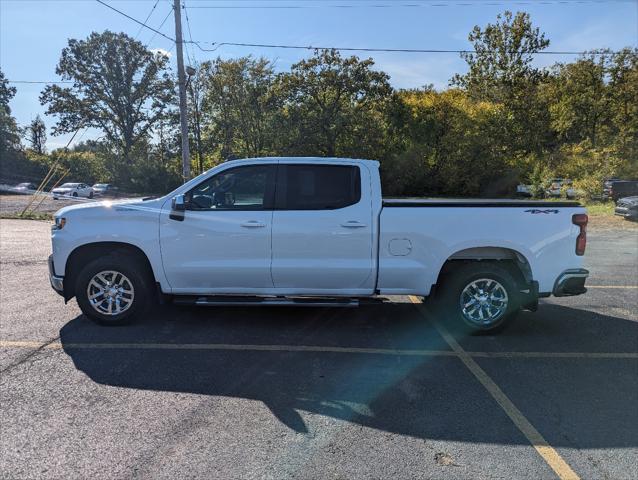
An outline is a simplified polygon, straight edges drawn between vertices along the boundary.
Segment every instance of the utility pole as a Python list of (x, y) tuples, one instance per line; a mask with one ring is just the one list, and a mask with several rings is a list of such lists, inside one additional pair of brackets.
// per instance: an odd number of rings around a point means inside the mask
[(174, 7), (175, 29), (178, 75), (179, 95), (180, 115), (181, 133), (183, 178), (186, 183), (190, 178), (190, 158), (188, 132), (187, 105), (186, 90), (186, 82), (183, 57), (183, 47), (181, 17), (181, 9), (180, 0), (174, 0)]

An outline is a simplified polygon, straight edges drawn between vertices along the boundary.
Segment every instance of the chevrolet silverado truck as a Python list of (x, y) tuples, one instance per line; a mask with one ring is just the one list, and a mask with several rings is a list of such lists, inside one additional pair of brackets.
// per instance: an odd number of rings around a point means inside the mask
[(587, 271), (581, 267), (586, 243), (587, 216), (584, 208), (575, 202), (495, 200), (383, 199), (377, 161), (330, 158), (257, 158), (226, 162), (200, 175), (161, 198), (98, 202), (66, 207), (56, 212), (49, 266), (51, 286), (67, 301), (75, 296), (83, 314), (102, 324), (123, 324), (143, 314), (152, 303), (168, 301), (201, 305), (283, 305), (354, 306), (367, 297), (396, 295), (433, 296), (446, 310), (446, 318), (474, 331), (498, 330), (521, 309), (536, 310), (539, 297), (584, 294)]

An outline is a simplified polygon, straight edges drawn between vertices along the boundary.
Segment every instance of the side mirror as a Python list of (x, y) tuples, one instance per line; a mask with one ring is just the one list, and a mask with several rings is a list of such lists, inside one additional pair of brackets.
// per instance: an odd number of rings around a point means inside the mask
[(186, 209), (185, 195), (183, 194), (179, 194), (172, 198), (171, 209), (177, 211), (185, 211)]

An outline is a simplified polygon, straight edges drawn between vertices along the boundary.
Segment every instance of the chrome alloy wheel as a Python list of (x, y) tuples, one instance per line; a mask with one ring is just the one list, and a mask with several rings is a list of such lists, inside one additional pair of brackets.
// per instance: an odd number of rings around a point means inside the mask
[(87, 288), (87, 297), (90, 304), (98, 313), (111, 316), (119, 315), (129, 309), (133, 303), (134, 297), (134, 290), (132, 282), (123, 274), (119, 272), (110, 270), (97, 273), (90, 281)]
[(474, 324), (484, 327), (489, 326), (495, 323), (506, 313), (508, 305), (508, 295), (506, 290), (501, 283), (493, 279), (482, 278), (474, 280), (463, 289), (460, 296), (460, 303), (461, 311), (466, 320)]

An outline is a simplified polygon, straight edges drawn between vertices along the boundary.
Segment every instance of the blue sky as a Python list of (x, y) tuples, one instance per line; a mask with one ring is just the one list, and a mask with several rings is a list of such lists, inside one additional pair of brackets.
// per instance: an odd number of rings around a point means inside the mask
[[(465, 49), (471, 47), (466, 36), (473, 26), (493, 22), (497, 14), (507, 9), (529, 11), (533, 21), (551, 39), (551, 50), (586, 50), (605, 47), (613, 49), (638, 45), (638, 0), (426, 0), (185, 0), (193, 40), (208, 42), (229, 42), (385, 48)], [(90, 32), (108, 29), (137, 36), (140, 26), (93, 0), (0, 0), (0, 66), (9, 80), (56, 81), (55, 66), (68, 38), (85, 38)], [(452, 74), (465, 71), (465, 63), (455, 54), (360, 53), (374, 59), (377, 67), (389, 73), (394, 87), (416, 87), (431, 83), (443, 89)], [(274, 59), (277, 69), (285, 70), (301, 58), (310, 55), (308, 51), (223, 46), (213, 53), (205, 53), (190, 45), (187, 50), (190, 57), (200, 61), (219, 56), (227, 58), (250, 54)], [(155, 0), (104, 0), (133, 17), (144, 20), (152, 10), (148, 24), (156, 28), (171, 10), (172, 0), (160, 0), (154, 10)], [(19, 92), (10, 104), (19, 124), (24, 125), (46, 109), (39, 104), (38, 96), (44, 84), (15, 84)], [(175, 52), (170, 41), (144, 28), (137, 37), (151, 48)], [(70, 135), (48, 136), (48, 148), (64, 146)], [(540, 65), (547, 65), (574, 57), (543, 56), (536, 61)], [(174, 23), (171, 15), (160, 30), (174, 38)], [(87, 131), (82, 140), (99, 137), (99, 132)], [(43, 117), (48, 127), (56, 121), (53, 117)], [(189, 35), (184, 16), (185, 38)]]

